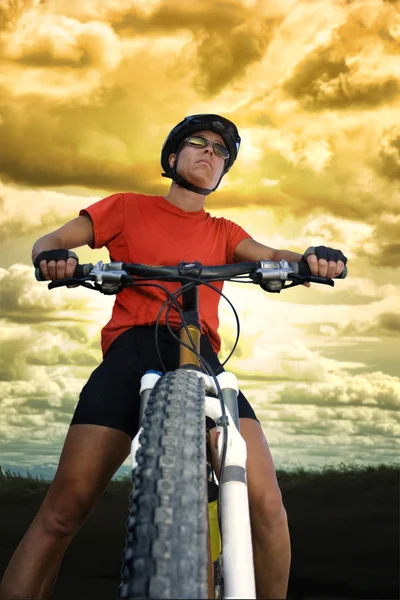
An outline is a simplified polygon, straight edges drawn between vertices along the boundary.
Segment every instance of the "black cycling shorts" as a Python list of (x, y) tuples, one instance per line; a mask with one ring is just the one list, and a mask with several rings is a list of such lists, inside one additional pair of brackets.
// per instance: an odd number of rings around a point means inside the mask
[[(140, 407), (140, 386), (141, 378), (148, 369), (163, 371), (156, 349), (154, 326), (137, 326), (126, 331), (117, 337), (110, 346), (101, 364), (94, 370), (82, 391), (72, 419), (71, 424), (93, 424), (106, 426), (123, 431), (133, 438), (138, 430)], [(158, 339), (161, 357), (167, 370), (175, 370), (179, 362), (179, 342), (173, 339), (166, 327), (159, 327)], [(220, 363), (208, 337), (201, 335), (201, 354), (215, 371)], [(258, 420), (253, 409), (243, 394), (239, 391), (238, 402), (239, 416)], [(208, 420), (208, 424), (212, 426), (214, 421)]]

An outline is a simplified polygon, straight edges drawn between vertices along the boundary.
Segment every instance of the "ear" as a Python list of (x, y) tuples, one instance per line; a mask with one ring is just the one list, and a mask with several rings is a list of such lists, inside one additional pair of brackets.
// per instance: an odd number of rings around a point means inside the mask
[(168, 158), (168, 161), (171, 168), (173, 167), (176, 161), (176, 154), (170, 154)]

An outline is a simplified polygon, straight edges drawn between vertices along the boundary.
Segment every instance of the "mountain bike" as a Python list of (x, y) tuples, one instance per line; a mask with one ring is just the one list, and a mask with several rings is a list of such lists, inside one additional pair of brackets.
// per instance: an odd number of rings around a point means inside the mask
[[(251, 532), (246, 477), (246, 444), (240, 433), (237, 397), (238, 385), (235, 375), (224, 371), (223, 367), (235, 350), (239, 337), (239, 320), (233, 305), (212, 282), (225, 281), (259, 284), (265, 291), (277, 293), (284, 289), (308, 282), (335, 285), (332, 279), (312, 276), (306, 264), (282, 260), (277, 262), (267, 260), (216, 266), (204, 266), (198, 262), (182, 262), (177, 266), (153, 266), (117, 262), (77, 265), (74, 277), (51, 282), (48, 289), (76, 284), (108, 294), (116, 294), (126, 287), (157, 285), (165, 290), (167, 298), (159, 313), (155, 326), (156, 346), (158, 352), (157, 333), (162, 313), (166, 311), (165, 322), (171, 334), (180, 344), (179, 364), (174, 372), (148, 371), (141, 380), (140, 429), (131, 444), (133, 490), (130, 496), (130, 506), (118, 599), (148, 598), (182, 599), (205, 598), (256, 598)], [(200, 284), (209, 286), (226, 299), (234, 311), (238, 330), (234, 347), (217, 374), (201, 355), (198, 288)], [(211, 449), (209, 430), (206, 426), (206, 416), (216, 424), (216, 447)], [(178, 334), (168, 323), (171, 310), (178, 312), (182, 324)], [(163, 281), (180, 283), (181, 287), (173, 293), (162, 285)], [(339, 279), (347, 275), (346, 267)]]

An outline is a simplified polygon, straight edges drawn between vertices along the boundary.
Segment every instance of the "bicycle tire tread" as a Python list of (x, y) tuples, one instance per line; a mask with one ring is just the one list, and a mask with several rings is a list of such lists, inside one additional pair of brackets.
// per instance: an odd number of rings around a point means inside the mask
[(124, 599), (145, 598), (207, 598), (207, 498), (204, 393), (204, 381), (194, 374), (182, 369), (165, 374), (157, 383), (152, 392), (146, 408), (137, 459), (137, 466), (134, 472), (125, 548), (123, 555), (122, 580), (119, 597)]

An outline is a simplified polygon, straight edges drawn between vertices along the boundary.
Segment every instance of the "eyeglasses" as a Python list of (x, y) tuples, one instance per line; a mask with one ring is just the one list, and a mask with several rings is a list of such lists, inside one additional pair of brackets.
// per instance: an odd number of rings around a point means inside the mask
[(230, 155), (229, 152), (225, 146), (218, 142), (213, 142), (201, 136), (191, 136), (184, 140), (189, 146), (199, 148), (205, 148), (211, 145), (216, 155), (226, 160), (228, 159)]

